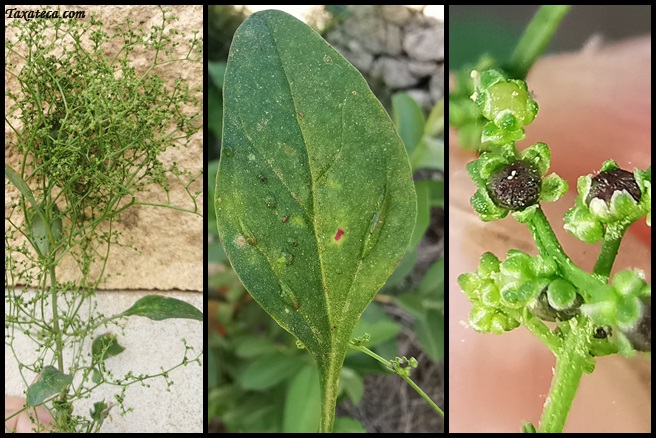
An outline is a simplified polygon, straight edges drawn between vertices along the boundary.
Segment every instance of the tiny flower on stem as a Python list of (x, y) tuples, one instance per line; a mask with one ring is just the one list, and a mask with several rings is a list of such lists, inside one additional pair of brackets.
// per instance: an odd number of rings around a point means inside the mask
[(578, 195), (575, 206), (566, 213), (565, 220), (565, 229), (582, 241), (589, 243), (594, 243), (602, 239), (609, 230), (624, 230), (632, 223), (646, 215), (648, 225), (651, 225), (651, 172), (649, 168), (646, 172), (635, 168), (633, 173), (620, 169), (613, 160), (608, 160), (602, 166), (600, 172), (595, 175), (586, 175), (579, 178), (577, 183)]
[(550, 152), (548, 146), (544, 143), (537, 143), (518, 153), (514, 145), (510, 144), (497, 147), (492, 151), (482, 153), (477, 160), (468, 164), (467, 169), (472, 179), (479, 188), (471, 199), (471, 205), (483, 221), (491, 221), (504, 218), (511, 211), (521, 211), (542, 201), (552, 202), (560, 198), (567, 190), (567, 184), (564, 180), (553, 173), (545, 177), (550, 165)]

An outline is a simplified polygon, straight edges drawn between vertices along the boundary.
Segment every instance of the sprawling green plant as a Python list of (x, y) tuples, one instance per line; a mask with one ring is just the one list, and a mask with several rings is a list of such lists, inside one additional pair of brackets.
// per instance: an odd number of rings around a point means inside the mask
[[(26, 410), (35, 416), (35, 406), (45, 405), (56, 421), (51, 430), (61, 432), (97, 432), (115, 401), (123, 414), (130, 409), (123, 404), (127, 386), (161, 376), (170, 386), (169, 371), (200, 360), (200, 355), (183, 341), (185, 353), (178, 364), (151, 375), (131, 371), (123, 376), (114, 375), (105, 360), (124, 351), (113, 331), (123, 332), (127, 316), (142, 316), (155, 320), (174, 318), (204, 319), (201, 312), (186, 302), (159, 296), (147, 296), (117, 315), (104, 315), (93, 296), (106, 277), (105, 270), (113, 245), (128, 245), (114, 227), (121, 213), (137, 205), (159, 206), (199, 215), (199, 176), (163, 158), (169, 148), (183, 148), (201, 128), (201, 89), (191, 89), (184, 80), (166, 81), (160, 76), (162, 69), (202, 62), (202, 40), (195, 32), (189, 37), (174, 27), (175, 17), (169, 9), (158, 8), (162, 23), (147, 31), (130, 20), (111, 30), (94, 15), (87, 20), (69, 19), (14, 20), (8, 25), (5, 60), (7, 114), (4, 121), (13, 133), (6, 149), (19, 158), (5, 165), (5, 176), (18, 191), (5, 210), (5, 288), (6, 292), (5, 343), (19, 367), (26, 390)], [(77, 401), (94, 397), (94, 390), (103, 384), (117, 387), (116, 400), (98, 400), (88, 417), (72, 411)], [(189, 194), (189, 206), (173, 204), (169, 191), (180, 186)], [(30, 339), (37, 354), (29, 358), (16, 347), (18, 336)], [(160, 187), (163, 201), (153, 203), (145, 193)]]
[[(561, 432), (582, 375), (594, 371), (595, 356), (619, 353), (626, 355), (651, 350), (651, 288), (640, 269), (623, 270), (609, 277), (622, 238), (629, 225), (645, 217), (650, 226), (651, 188), (651, 170), (622, 170), (611, 160), (606, 161), (598, 173), (579, 177), (576, 205), (565, 214), (565, 229), (582, 241), (589, 243), (603, 242), (593, 272), (581, 270), (565, 253), (541, 207), (541, 203), (557, 201), (567, 190), (567, 183), (555, 174), (548, 174), (551, 151), (545, 143), (537, 143), (520, 151), (515, 143), (525, 137), (524, 128), (535, 119), (538, 109), (523, 78), (555, 30), (568, 7), (543, 7), (527, 30), (509, 64), (502, 67), (488, 57), (459, 75), (457, 87), (453, 92), (450, 123), (461, 130), (461, 141), (472, 140), (465, 147), (479, 150), (479, 158), (467, 165), (467, 171), (478, 187), (470, 203), (483, 221), (501, 220), (509, 214), (529, 228), (538, 251), (536, 256), (512, 249), (503, 261), (491, 253), (482, 254), (478, 272), (461, 274), (457, 282), (472, 303), (469, 323), (476, 331), (501, 334), (523, 325), (547, 345), (556, 357), (556, 368), (539, 427), (539, 432)], [(524, 424), (524, 431), (537, 431), (532, 424)]]
[[(416, 214), (416, 198), (408, 156), (387, 113), (373, 95), (362, 76), (316, 33), (299, 21), (279, 11), (265, 11), (251, 15), (235, 33), (225, 73), (222, 152), (216, 183), (216, 214), (220, 239), (235, 271), (253, 298), (286, 330), (293, 334), (315, 360), (321, 392), (320, 431), (332, 431), (340, 373), (348, 347), (365, 350), (366, 337), (352, 340), (352, 332), (361, 315), (400, 260), (412, 236)], [(409, 368), (417, 363), (398, 358), (390, 361), (376, 357), (409, 381)], [(312, 373), (307, 372), (302, 383), (312, 389)]]

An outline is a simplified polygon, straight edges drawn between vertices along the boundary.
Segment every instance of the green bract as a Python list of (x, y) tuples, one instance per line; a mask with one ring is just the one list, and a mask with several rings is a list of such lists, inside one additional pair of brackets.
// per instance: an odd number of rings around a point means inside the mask
[(482, 72), (472, 71), (472, 75), (476, 88), (472, 98), (478, 106), (483, 116), (490, 121), (484, 126), (481, 141), (496, 144), (501, 144), (522, 140), (526, 136), (523, 127), (531, 123), (536, 117), (538, 110), (538, 105), (531, 97), (525, 82), (520, 80), (508, 79), (500, 70), (490, 69)]
[[(609, 230), (625, 229), (627, 226), (646, 215), (649, 226), (651, 222), (651, 174), (650, 169), (646, 171), (635, 169), (633, 173), (633, 181), (627, 181), (626, 174), (631, 175), (627, 172), (621, 170), (613, 160), (608, 160), (603, 164), (600, 172), (596, 175), (586, 175), (579, 178), (577, 183), (578, 195), (575, 206), (565, 214), (565, 229), (582, 241), (589, 243), (594, 243), (602, 239)], [(598, 183), (601, 178), (604, 183)]]
[(478, 187), (477, 191), (471, 199), (472, 206), (479, 215), (483, 221), (492, 221), (504, 218), (511, 211), (521, 211), (541, 201), (554, 201), (561, 197), (567, 190), (567, 183), (555, 174), (544, 177), (549, 168), (550, 162), (550, 152), (548, 146), (543, 143), (536, 143), (518, 154), (513, 144), (508, 144), (497, 147), (492, 151), (482, 153), (477, 160), (468, 164), (467, 169), (469, 174)]

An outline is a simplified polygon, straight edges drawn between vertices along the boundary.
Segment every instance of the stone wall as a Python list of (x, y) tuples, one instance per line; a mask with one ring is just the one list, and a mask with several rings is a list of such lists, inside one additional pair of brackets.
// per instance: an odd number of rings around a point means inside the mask
[(443, 96), (444, 78), (444, 23), (432, 17), (425, 16), (418, 10), (399, 5), (354, 5), (349, 8), (350, 14), (326, 33), (326, 40), (357, 68), (361, 71), (370, 83), (375, 93), (385, 101), (387, 94), (402, 90), (407, 92), (428, 111)]

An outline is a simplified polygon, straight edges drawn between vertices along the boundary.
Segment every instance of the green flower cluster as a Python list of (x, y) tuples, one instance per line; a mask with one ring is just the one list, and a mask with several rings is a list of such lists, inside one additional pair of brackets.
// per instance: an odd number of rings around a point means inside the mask
[(650, 306), (651, 288), (645, 281), (642, 271), (626, 270), (615, 275), (610, 285), (600, 283), (593, 293), (578, 287), (566, 278), (553, 259), (539, 255), (534, 257), (522, 251), (510, 250), (505, 260), (501, 261), (492, 253), (487, 252), (482, 255), (478, 270), (473, 273), (465, 273), (459, 276), (458, 284), (472, 303), (469, 320), (470, 326), (480, 332), (500, 334), (518, 327), (521, 322), (533, 317), (543, 321), (558, 322), (567, 321), (582, 313), (592, 320), (595, 327), (612, 327), (609, 331), (612, 335), (604, 336), (603, 342), (597, 342), (598, 355), (618, 352), (628, 353), (633, 349), (650, 351), (651, 317)]
[(539, 255), (534, 257), (522, 251), (510, 250), (506, 259), (502, 263), (494, 254), (487, 252), (481, 258), (479, 268), (476, 273), (466, 273), (459, 276), (458, 283), (473, 305), (470, 315), (470, 325), (476, 330), (482, 332), (500, 333), (514, 329), (520, 325), (519, 319), (529, 317), (522, 309), (530, 310), (534, 316), (547, 320), (566, 319), (563, 312), (577, 311), (581, 301), (574, 286), (560, 276), (556, 263), (551, 259)]

